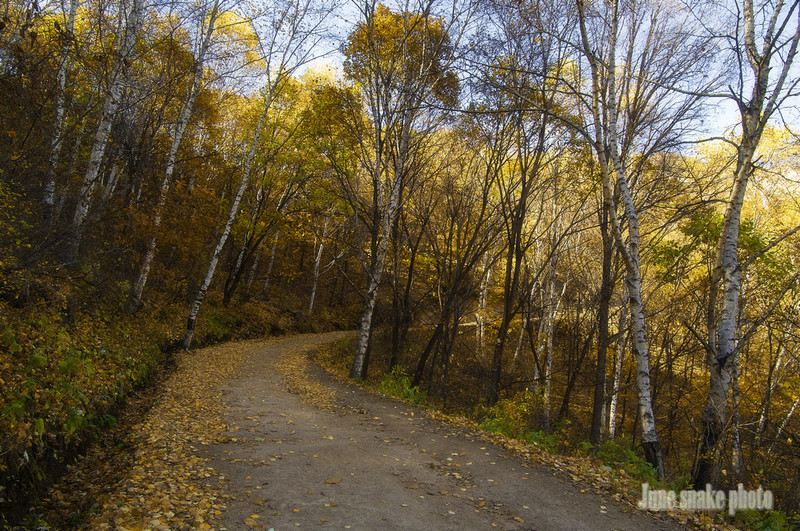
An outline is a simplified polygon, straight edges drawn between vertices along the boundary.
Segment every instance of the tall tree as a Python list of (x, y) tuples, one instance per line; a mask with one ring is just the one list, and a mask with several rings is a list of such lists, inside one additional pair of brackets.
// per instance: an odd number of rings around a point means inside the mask
[(708, 333), (706, 344), (710, 381), (709, 390), (701, 421), (701, 439), (692, 478), (696, 487), (715, 482), (719, 472), (719, 446), (727, 420), (727, 404), (733, 377), (737, 369), (739, 351), (744, 344), (737, 336), (743, 270), (747, 267), (739, 262), (739, 246), (742, 211), (749, 180), (755, 168), (754, 158), (766, 126), (788, 98), (799, 95), (800, 77), (791, 74), (800, 41), (800, 1), (758, 2), (743, 0), (728, 17), (721, 13), (730, 30), (724, 34), (722, 47), (730, 53), (729, 67), (733, 70), (733, 80), (728, 93), (713, 95), (734, 101), (740, 115), (739, 136), (733, 141), (737, 154), (730, 193), (716, 250), (716, 256), (711, 277), (706, 318)]
[[(242, 170), (242, 177), (235, 195), (231, 202), (225, 225), (217, 241), (207, 271), (193, 302), (188, 316), (186, 332), (183, 339), (183, 348), (188, 349), (193, 338), (196, 319), (208, 289), (212, 281), (222, 252), (238, 213), (241, 201), (250, 180), (266, 119), (278, 97), (289, 85), (293, 73), (317, 56), (315, 47), (321, 40), (320, 26), (331, 11), (329, 6), (320, 7), (312, 0), (292, 0), (266, 14), (268, 18), (251, 20), (253, 31), (257, 34), (264, 79), (263, 96), (259, 98), (259, 117), (250, 142)], [(265, 155), (267, 159), (274, 157), (285, 145), (286, 139), (271, 147)]]
[(579, 104), (588, 110), (586, 122), (577, 129), (592, 146), (599, 165), (611, 234), (625, 267), (625, 279), (632, 329), (632, 345), (637, 363), (637, 384), (643, 447), (646, 457), (661, 478), (664, 474), (663, 456), (655, 426), (650, 379), (650, 367), (642, 283), (640, 218), (633, 189), (651, 154), (669, 149), (679, 137), (684, 124), (693, 116), (699, 97), (686, 89), (703, 88), (704, 80), (695, 68), (707, 59), (707, 39), (698, 39), (692, 34), (691, 13), (687, 6), (669, 6), (656, 2), (624, 3), (614, 0), (589, 5), (582, 0), (576, 0), (579, 34), (579, 48), (588, 66), (588, 94), (577, 91)]
[(156, 236), (161, 224), (169, 190), (174, 172), (181, 143), (193, 111), (195, 101), (201, 88), (206, 65), (206, 56), (212, 43), (212, 36), (215, 32), (217, 19), (220, 14), (220, 0), (213, 0), (209, 3), (200, 4), (195, 15), (198, 25), (194, 33), (198, 39), (193, 66), (188, 88), (172, 133), (172, 139), (162, 182), (158, 193), (158, 197), (153, 216), (153, 226), (154, 232), (150, 239), (140, 271), (132, 290), (128, 306), (128, 311), (133, 312), (139, 307), (144, 289), (147, 282), (156, 248)]
[[(498, 191), (505, 221), (503, 292), (503, 307), (497, 336), (493, 347), (486, 401), (491, 405), (499, 400), (505, 348), (511, 323), (518, 312), (524, 259), (528, 250), (548, 222), (545, 210), (534, 198), (539, 194), (544, 194), (547, 188), (545, 168), (556, 159), (563, 144), (560, 140), (565, 131), (561, 123), (554, 119), (563, 87), (559, 83), (559, 70), (565, 68), (567, 51), (561, 39), (547, 32), (556, 20), (554, 10), (543, 8), (536, 3), (497, 2), (489, 5), (485, 12), (491, 37), (475, 43), (473, 58), (481, 69), (480, 80), (476, 92), (485, 96), (487, 109), (506, 114), (505, 132), (494, 137), (498, 145), (492, 146), (508, 158), (499, 167), (502, 176), (498, 181)], [(551, 225), (557, 220), (549, 219)]]
[(457, 97), (458, 81), (450, 67), (454, 59), (450, 31), (455, 18), (448, 22), (431, 14), (435, 2), (426, 0), (418, 5), (414, 11), (395, 12), (383, 5), (369, 1), (360, 6), (362, 20), (349, 36), (343, 50), (345, 57), (345, 72), (360, 88), (367, 120), (363, 123), (356, 113), (352, 128), (358, 135), (358, 155), (361, 168), (369, 182), (371, 198), (366, 212), (359, 207), (359, 215), (365, 216), (371, 238), (369, 255), (364, 264), (368, 278), (354, 359), (350, 372), (351, 378), (366, 378), (368, 368), (370, 339), (377, 296), (392, 231), (401, 207), (403, 192), (408, 183), (421, 140), (432, 130), (431, 118), (438, 119), (430, 104), (452, 105)]
[(78, 0), (70, 0), (68, 10), (64, 10), (65, 21), (63, 20), (64, 26), (58, 33), (61, 43), (58, 60), (58, 70), (56, 76), (57, 81), (54, 108), (50, 160), (50, 168), (45, 182), (43, 198), (46, 210), (45, 214), (52, 218), (55, 213), (56, 179), (56, 171), (63, 145), (63, 126), (65, 111), (65, 97), (67, 73), (74, 36), (75, 19), (79, 2)]
[(120, 105), (127, 74), (133, 59), (134, 50), (144, 16), (145, 0), (130, 0), (129, 5), (125, 2), (119, 4), (119, 21), (117, 35), (117, 48), (108, 78), (100, 116), (86, 169), (83, 177), (71, 223), (71, 227), (65, 256), (68, 262), (73, 262), (77, 258), (84, 228), (84, 224), (88, 215), (93, 193), (97, 184), (101, 167), (109, 142), (112, 124)]

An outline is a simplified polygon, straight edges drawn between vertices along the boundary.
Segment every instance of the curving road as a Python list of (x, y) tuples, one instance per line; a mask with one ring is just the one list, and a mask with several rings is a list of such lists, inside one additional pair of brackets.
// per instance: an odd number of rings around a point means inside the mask
[(381, 397), (351, 385), (336, 382), (315, 365), (309, 363), (307, 377), (331, 390), (335, 407), (322, 410), (288, 390), (280, 365), (307, 355), (316, 345), (336, 339), (341, 334), (322, 334), (291, 337), (249, 346), (239, 373), (224, 385), (222, 414), (228, 430), (212, 444), (202, 447), (210, 465), (224, 477), (226, 491), (231, 497), (215, 523), (223, 529), (409, 529), (533, 529), (542, 530), (683, 529), (675, 521), (655, 518), (588, 491), (582, 494), (581, 487), (547, 467), (530, 462), (461, 429), (433, 420), (421, 409)]

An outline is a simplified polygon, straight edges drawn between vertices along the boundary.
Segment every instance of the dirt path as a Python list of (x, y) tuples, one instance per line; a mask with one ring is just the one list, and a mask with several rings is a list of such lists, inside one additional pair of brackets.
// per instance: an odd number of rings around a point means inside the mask
[(94, 445), (33, 510), (26, 528), (146, 530), (353, 529), (361, 530), (530, 529), (545, 530), (680, 529), (674, 521), (655, 519), (574, 483), (563, 473), (512, 454), (471, 431), (433, 420), (428, 412), (331, 379), (328, 374), (309, 360), (308, 352), (345, 334), (334, 333), (225, 344), (179, 355), (178, 366), (145, 414), (133, 412), (131, 420), (121, 419), (119, 429), (108, 432), (106, 445)]
[(317, 367), (311, 366), (312, 376), (334, 391), (332, 412), (309, 404), (287, 390), (276, 364), (287, 359), (287, 353), (307, 352), (317, 343), (332, 340), (336, 335), (296, 336), (253, 349), (241, 374), (226, 385), (222, 394), (227, 407), (222, 418), (230, 427), (220, 442), (203, 447), (203, 455), (211, 458), (210, 465), (228, 480), (226, 492), (233, 497), (216, 523), (226, 529), (309, 529), (318, 527), (340, 529), (571, 529), (679, 529), (673, 522), (653, 519), (593, 493), (582, 493), (580, 487), (540, 465), (533, 464), (460, 429), (434, 420), (418, 408), (376, 396), (355, 386), (338, 383)]

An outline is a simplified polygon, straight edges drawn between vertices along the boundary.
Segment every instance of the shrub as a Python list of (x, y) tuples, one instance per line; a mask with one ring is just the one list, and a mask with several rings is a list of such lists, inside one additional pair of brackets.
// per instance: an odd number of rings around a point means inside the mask
[(423, 405), (427, 400), (427, 393), (423, 391), (417, 386), (412, 386), (408, 377), (404, 369), (399, 366), (395, 366), (385, 377), (378, 387), (380, 392), (417, 405)]
[(480, 427), (489, 431), (498, 432), (510, 437), (519, 438), (525, 438), (530, 431), (541, 411), (541, 397), (537, 394), (527, 389), (511, 398), (498, 401), (496, 405), (490, 407), (480, 406), (476, 409), (474, 414), (480, 421)]
[(542, 430), (533, 431), (533, 430), (526, 433), (524, 437), (526, 441), (535, 445), (549, 452), (555, 452), (562, 441), (558, 434), (548, 434)]
[(618, 440), (606, 440), (598, 446), (596, 450), (596, 456), (605, 463), (617, 468), (623, 468), (632, 476), (640, 479), (644, 481), (655, 483), (657, 478), (655, 471), (650, 464), (646, 460), (639, 456), (631, 449), (618, 444)]

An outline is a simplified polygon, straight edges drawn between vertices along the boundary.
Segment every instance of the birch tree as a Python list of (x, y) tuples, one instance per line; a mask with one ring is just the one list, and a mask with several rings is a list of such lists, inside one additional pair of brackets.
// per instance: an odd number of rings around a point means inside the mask
[[(217, 241), (206, 273), (189, 312), (186, 331), (182, 344), (184, 349), (189, 349), (194, 334), (196, 318), (215, 273), (222, 252), (238, 213), (241, 201), (250, 180), (256, 155), (260, 147), (260, 141), (266, 119), (275, 101), (287, 85), (295, 71), (315, 57), (316, 46), (321, 40), (320, 27), (330, 11), (329, 5), (318, 8), (318, 4), (312, 0), (294, 0), (275, 6), (265, 19), (252, 19), (253, 30), (259, 39), (260, 54), (263, 62), (265, 83), (260, 100), (260, 115), (250, 143), (242, 170), (242, 177), (235, 195), (230, 205), (226, 223)], [(268, 159), (275, 156), (285, 143), (280, 143), (263, 156)]]
[(68, 9), (64, 10), (64, 28), (58, 33), (62, 42), (59, 50), (56, 90), (50, 151), (50, 168), (45, 183), (43, 197), (47, 216), (51, 218), (55, 215), (56, 171), (63, 144), (63, 126), (65, 110), (65, 97), (67, 73), (74, 34), (75, 19), (79, 2), (78, 0), (70, 0)]
[(71, 222), (71, 233), (68, 240), (66, 254), (67, 261), (72, 262), (77, 258), (85, 222), (89, 212), (92, 196), (99, 177), (101, 165), (109, 142), (111, 127), (120, 105), (129, 67), (133, 59), (134, 49), (144, 16), (145, 0), (130, 0), (130, 3), (124, 2), (119, 5), (119, 22), (117, 36), (117, 47), (114, 61), (108, 78), (100, 116), (89, 157), (88, 164), (84, 173)]
[[(354, 360), (350, 372), (351, 378), (366, 378), (369, 359), (369, 343), (378, 291), (391, 236), (402, 202), (402, 194), (409, 181), (414, 161), (426, 132), (430, 132), (438, 116), (431, 111), (430, 103), (449, 105), (454, 103), (458, 87), (457, 78), (449, 69), (454, 59), (450, 32), (455, 26), (457, 19), (454, 12), (448, 20), (431, 15), (435, 4), (430, 1), (420, 2), (412, 12), (406, 7), (400, 12), (394, 12), (385, 6), (369, 1), (359, 7), (361, 20), (344, 45), (345, 72), (360, 88), (367, 121), (362, 122), (359, 114), (353, 113), (352, 129), (358, 138), (358, 156), (362, 171), (369, 183), (371, 199), (365, 215), (371, 238), (369, 254), (363, 262), (368, 277)], [(352, 191), (347, 195), (359, 205), (351, 183), (342, 183)], [(365, 213), (365, 208), (358, 208), (360, 215)]]
[(155, 254), (157, 232), (160, 227), (167, 200), (168, 193), (177, 161), (178, 153), (183, 137), (192, 114), (197, 95), (201, 89), (206, 61), (206, 56), (212, 43), (212, 37), (214, 33), (221, 6), (220, 0), (214, 0), (209, 4), (201, 4), (196, 14), (198, 26), (195, 32), (198, 37), (195, 59), (189, 84), (184, 101), (181, 106), (177, 120), (175, 124), (163, 178), (159, 189), (158, 198), (153, 215), (153, 226), (154, 232), (150, 239), (140, 271), (132, 290), (127, 310), (132, 313), (139, 307), (142, 296), (150, 271), (153, 258)]
[(696, 487), (715, 482), (719, 472), (720, 443), (727, 420), (727, 404), (739, 352), (744, 342), (737, 335), (742, 275), (747, 265), (739, 263), (739, 241), (742, 211), (749, 180), (755, 168), (755, 156), (766, 125), (780, 110), (782, 104), (789, 98), (798, 95), (800, 77), (791, 74), (800, 41), (800, 1), (759, 2), (744, 0), (741, 4), (737, 3), (727, 22), (733, 30), (724, 36), (724, 46), (730, 54), (729, 67), (733, 69), (734, 78), (728, 92), (711, 95), (732, 100), (740, 114), (738, 139), (732, 141), (737, 153), (730, 192), (716, 249), (715, 260), (711, 276), (706, 317), (708, 333), (706, 347), (710, 378), (709, 390), (701, 421), (701, 439), (692, 478)]
[(604, 199), (608, 207), (610, 233), (624, 263), (628, 305), (632, 328), (632, 345), (637, 363), (637, 388), (644, 454), (660, 478), (664, 475), (663, 457), (656, 429), (650, 385), (650, 367), (642, 285), (640, 218), (634, 198), (634, 186), (650, 154), (670, 148), (676, 140), (683, 124), (690, 118), (700, 98), (686, 88), (703, 88), (704, 81), (695, 68), (707, 60), (707, 40), (697, 39), (691, 34), (691, 13), (689, 8), (652, 2), (631, 4), (610, 0), (589, 6), (582, 0), (576, 0), (580, 38), (578, 46), (587, 64), (587, 92), (577, 91), (579, 104), (589, 112), (588, 127), (579, 125), (578, 130), (591, 145), (600, 168)]

